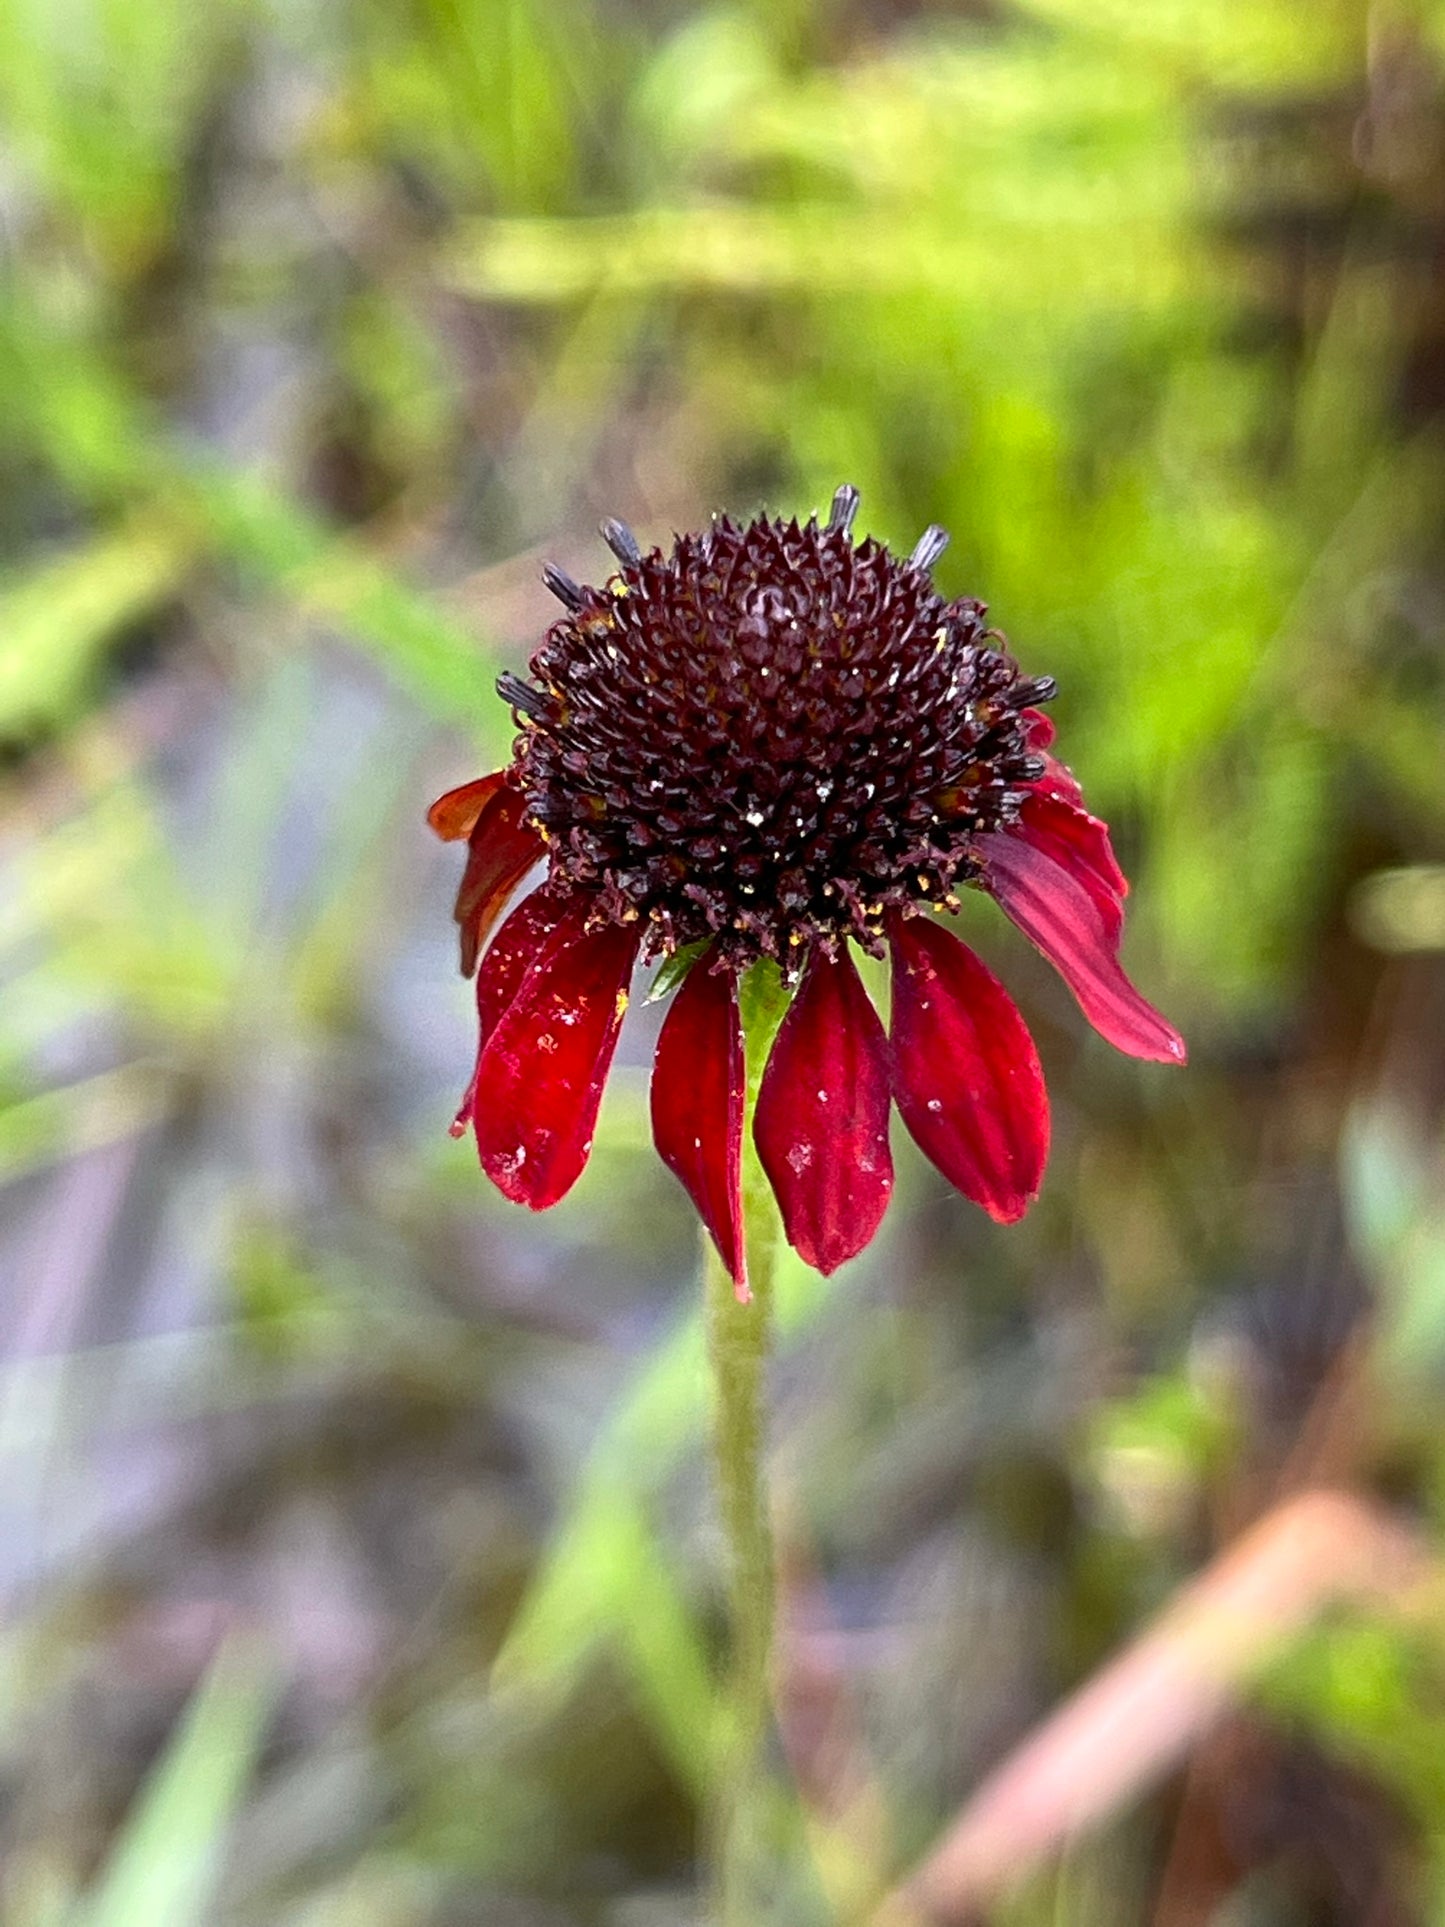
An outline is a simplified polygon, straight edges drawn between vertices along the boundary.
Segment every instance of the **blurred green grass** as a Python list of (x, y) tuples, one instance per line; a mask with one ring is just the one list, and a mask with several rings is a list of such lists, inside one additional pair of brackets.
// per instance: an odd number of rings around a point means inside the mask
[[(508, 740), (492, 679), (541, 632), (540, 555), (592, 575), (604, 512), (659, 540), (716, 509), (806, 511), (851, 479), (880, 535), (950, 526), (943, 584), (985, 597), (1029, 670), (1058, 674), (1065, 750), (1128, 857), (1131, 967), (1190, 1035), (1195, 1066), (1169, 1083), (1096, 1050), (1030, 958), (1009, 953), (1056, 1092), (1058, 1148), (1038, 1211), (1005, 1236), (906, 1166), (887, 1238), (832, 1289), (791, 1277), (775, 1439), (799, 1621), (772, 1809), (780, 1923), (861, 1919), (1016, 1741), (1302, 1471), (1388, 1502), (1437, 1546), (1443, 1312), (1439, 929), (1381, 877), (1430, 878), (1441, 859), (1445, 15), (1438, 6), (1049, 0), (960, 9), (924, 0), (793, 0), (781, 7), (530, 0), (0, 2), (0, 383), (0, 1132), (5, 1640), (0, 1915), (7, 1923), (679, 1923), (692, 1919), (720, 1627), (689, 1222), (647, 1147), (638, 1046), (609, 1100), (593, 1170), (547, 1222), (512, 1217), (443, 1132), (467, 1059), (465, 994), (449, 973), (446, 854), (424, 846), (421, 807)], [(1010, 1922), (1429, 1920), (1442, 1882), (1436, 1619), (1360, 1609), (1314, 1628), (1234, 1717), (1246, 1766), (1211, 1781), (1211, 1744), (1002, 1902)]]

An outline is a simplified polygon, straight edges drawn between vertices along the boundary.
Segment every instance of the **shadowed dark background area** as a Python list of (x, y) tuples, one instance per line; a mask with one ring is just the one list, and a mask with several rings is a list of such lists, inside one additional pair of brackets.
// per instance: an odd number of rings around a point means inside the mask
[(505, 1206), (446, 1128), (470, 1068), (472, 1017), (449, 922), (459, 858), (424, 832), (426, 802), (504, 755), (511, 725), (492, 689), (551, 619), (540, 563), (599, 580), (606, 513), (657, 542), (721, 509), (805, 514), (854, 481), (865, 529), (906, 550), (931, 520), (953, 530), (940, 586), (985, 598), (1028, 673), (1057, 675), (1059, 740), (1134, 879), (1126, 963), (1191, 1041), (1187, 1072), (1124, 1061), (1087, 1032), (1063, 986), (982, 900), (962, 920), (1034, 1025), (1054, 1099), (1056, 1148), (1037, 1208), (1007, 1232), (972, 1211), (896, 1134), (899, 1190), (880, 1240), (829, 1283), (784, 1272), (772, 1435), (783, 1589), (769, 1927), (981, 1919), (1011, 1927), (1424, 1927), (1445, 1909), (1445, 1159), (1445, 440), (1445, 10), (1433, 0), (996, 0), (214, 0), (0, 0), (0, 1491), (0, 1921), (14, 1927), (678, 1927), (701, 1920), (699, 1857), (721, 1644), (720, 1538), (710, 1500), (695, 1221), (648, 1143), (645, 1076), (658, 1014), (638, 1000), (585, 1179), (543, 1219)]

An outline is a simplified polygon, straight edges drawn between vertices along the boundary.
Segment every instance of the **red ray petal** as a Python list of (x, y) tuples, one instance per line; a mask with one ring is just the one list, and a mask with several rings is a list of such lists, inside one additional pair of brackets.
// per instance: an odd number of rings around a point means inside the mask
[(762, 1165), (778, 1199), (788, 1241), (808, 1263), (828, 1275), (870, 1241), (886, 1209), (893, 1181), (888, 1125), (890, 1099), (887, 1044), (883, 1029), (845, 945), (831, 958), (821, 946), (814, 949), (799, 990), (780, 1027), (763, 1074), (753, 1133)]
[(1035, 793), (1022, 804), (1017, 835), (1067, 871), (1089, 892), (1097, 907), (1112, 946), (1117, 949), (1123, 922), (1122, 901), (1130, 888), (1116, 860), (1105, 823), (1056, 796)]
[(888, 925), (893, 958), (891, 1040), (894, 1096), (908, 1130), (923, 1151), (953, 1185), (1000, 1223), (1020, 1219), (1039, 1191), (1048, 1152), (1049, 1110), (1043, 1075), (1032, 1037), (1011, 998), (979, 958), (952, 934), (926, 918), (894, 916)]
[(481, 1042), (483, 1047), (532, 969), (542, 962), (552, 947), (551, 939), (578, 902), (570, 893), (545, 884), (525, 897), (505, 920), (485, 952), (475, 983)]
[(1050, 754), (1041, 751), (1046, 767), (1044, 776), (1028, 786), (1035, 795), (1056, 798), (1075, 807), (1081, 807), (1083, 800), (1082, 789), (1070, 768)]
[(1184, 1062), (1188, 1053), (1181, 1037), (1131, 985), (1116, 958), (1117, 940), (1093, 895), (1074, 875), (1020, 834), (990, 832), (976, 838), (976, 847), (985, 869), (983, 883), (1014, 923), (1061, 973), (1090, 1022), (1105, 1038), (1126, 1054), (1157, 1061)]
[(738, 1298), (745, 1303), (750, 1296), (746, 1274), (741, 1195), (741, 1163), (745, 1092), (744, 1054), (735, 973), (728, 969), (713, 970), (706, 954), (693, 965), (675, 995), (659, 1035), (651, 1086), (651, 1110), (654, 1141), (660, 1156), (684, 1185), (735, 1281)]
[(470, 1084), (451, 1128), (453, 1136), (460, 1136), (472, 1120), (481, 1057), (498, 1021), (512, 1002), (530, 970), (542, 961), (550, 947), (550, 940), (568, 908), (569, 898), (547, 884), (528, 895), (508, 916), (485, 951), (475, 980), (479, 1029), (476, 1062)]
[(583, 930), (589, 904), (580, 900), (563, 915), (540, 962), (530, 971), (492, 1032), (478, 1067), (473, 1118), (482, 1167), (507, 1197), (539, 1211), (557, 1202), (572, 1186), (586, 1164), (603, 1089), (627, 1002), (627, 986), (640, 941), (639, 927), (610, 925), (590, 934)]
[(443, 841), (459, 840), (469, 835), (484, 805), (505, 780), (507, 770), (499, 770), (447, 792), (431, 805), (427, 814), (427, 823)]
[(1056, 738), (1056, 727), (1053, 721), (1045, 712), (1035, 708), (1026, 708), (1021, 713), (1021, 719), (1024, 724), (1024, 739), (1028, 747), (1035, 752), (1048, 750)]
[(545, 846), (536, 830), (524, 820), (525, 800), (517, 790), (501, 787), (485, 802), (469, 835), (469, 856), (453, 913), (461, 934), (461, 966), (464, 975), (471, 975), (484, 940), (519, 881), (545, 854)]

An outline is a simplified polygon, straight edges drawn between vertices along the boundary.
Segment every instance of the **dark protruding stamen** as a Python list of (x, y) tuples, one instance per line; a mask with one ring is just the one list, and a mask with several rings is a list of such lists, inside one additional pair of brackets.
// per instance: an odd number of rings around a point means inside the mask
[(837, 489), (833, 498), (827, 525), (828, 529), (845, 533), (850, 533), (860, 502), (859, 489), (846, 483)]
[(1010, 694), (1010, 701), (1013, 706), (1020, 709), (1050, 702), (1058, 695), (1058, 681), (1051, 675), (1017, 683)]
[(909, 566), (922, 571), (928, 570), (947, 548), (950, 538), (948, 532), (939, 525), (931, 524), (920, 537), (909, 559)]
[(1048, 764), (1042, 756), (1031, 754), (1025, 754), (1000, 760), (995, 766), (999, 774), (1011, 782), (1030, 783), (1041, 780), (1047, 772)]
[(556, 564), (547, 563), (542, 570), (542, 579), (548, 590), (570, 611), (575, 612), (581, 607), (585, 598), (583, 590), (568, 573)]
[(535, 720), (543, 720), (551, 715), (553, 707), (546, 696), (509, 670), (498, 677), (496, 685), (498, 693), (513, 709)]
[(635, 535), (626, 524), (615, 518), (608, 518), (600, 524), (600, 532), (603, 540), (619, 561), (625, 565), (638, 563), (641, 558), (640, 546)]

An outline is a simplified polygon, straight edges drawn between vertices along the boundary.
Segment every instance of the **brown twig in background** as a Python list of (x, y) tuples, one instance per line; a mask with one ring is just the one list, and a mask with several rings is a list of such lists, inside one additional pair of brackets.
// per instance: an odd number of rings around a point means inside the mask
[(1399, 1601), (1435, 1571), (1419, 1539), (1384, 1507), (1350, 1494), (1319, 1490), (1286, 1500), (1249, 1530), (1183, 1591), (1158, 1621), (1053, 1715), (986, 1782), (891, 1904), (933, 1923), (961, 1923), (992, 1896), (1173, 1768), (1291, 1633), (1340, 1600)]

